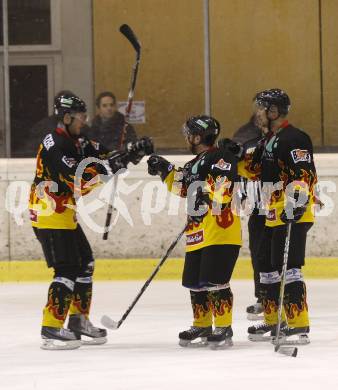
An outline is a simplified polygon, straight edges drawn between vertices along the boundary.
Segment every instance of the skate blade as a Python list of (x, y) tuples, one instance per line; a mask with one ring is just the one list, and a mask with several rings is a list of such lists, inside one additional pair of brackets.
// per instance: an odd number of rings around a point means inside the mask
[(41, 349), (48, 350), (71, 350), (79, 348), (81, 345), (81, 340), (75, 340), (65, 341), (53, 339), (43, 339), (42, 343), (40, 347)]
[(194, 340), (184, 340), (180, 339), (179, 341), (179, 345), (182, 347), (187, 348), (203, 348), (208, 346), (208, 342), (206, 336), (205, 338), (201, 338)]
[(81, 341), (82, 345), (102, 345), (106, 343), (107, 343), (108, 340), (107, 337), (103, 337), (93, 338), (81, 335)]
[(259, 334), (249, 334), (247, 339), (253, 342), (271, 342), (272, 338), (271, 336), (266, 336)]
[(233, 342), (232, 339), (227, 339), (220, 342), (213, 342), (209, 341), (208, 344), (210, 348), (210, 349), (214, 350), (218, 350), (227, 349), (233, 346)]
[(247, 319), (250, 321), (262, 321), (264, 320), (264, 316), (262, 315), (250, 313), (247, 314)]
[[(302, 334), (298, 335), (294, 335), (287, 337), (281, 337), (279, 338), (279, 342), (278, 344), (282, 346), (283, 345), (306, 345), (310, 343), (310, 341), (309, 337), (305, 334)], [(272, 340), (271, 339), (273, 345), (277, 345), (277, 341), (275, 337), (273, 337)]]

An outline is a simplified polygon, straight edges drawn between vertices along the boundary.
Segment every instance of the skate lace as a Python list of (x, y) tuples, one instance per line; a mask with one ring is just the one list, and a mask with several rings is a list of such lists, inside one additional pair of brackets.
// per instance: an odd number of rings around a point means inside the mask
[(187, 329), (187, 333), (192, 334), (190, 335), (194, 335), (200, 333), (201, 329), (202, 328), (192, 326), (188, 331)]
[(266, 329), (271, 327), (271, 325), (266, 324), (268, 323), (263, 322), (255, 325), (254, 324), (254, 328), (257, 330), (262, 329)]
[(226, 327), (216, 327), (214, 330), (213, 334), (216, 335), (221, 335), (225, 333), (226, 333), (228, 328)]

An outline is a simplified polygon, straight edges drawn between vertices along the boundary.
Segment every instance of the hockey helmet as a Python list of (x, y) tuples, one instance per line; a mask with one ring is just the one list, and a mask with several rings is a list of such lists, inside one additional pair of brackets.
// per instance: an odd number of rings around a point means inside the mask
[(283, 90), (276, 88), (265, 90), (257, 93), (254, 100), (257, 105), (263, 105), (268, 111), (272, 105), (275, 105), (278, 109), (280, 115), (287, 115), (289, 111), (291, 103), (288, 95)]
[(68, 94), (64, 94), (59, 96), (55, 98), (54, 105), (54, 113), (59, 119), (63, 119), (64, 115), (68, 113), (70, 114), (73, 113), (78, 113), (80, 112), (85, 113), (87, 110), (85, 102), (77, 96), (75, 95)]
[(203, 115), (191, 117), (187, 120), (183, 126), (183, 132), (185, 136), (190, 135), (197, 135), (201, 136), (203, 144), (209, 145), (213, 145), (218, 136), (220, 132), (220, 126), (219, 122), (215, 119), (209, 116)]

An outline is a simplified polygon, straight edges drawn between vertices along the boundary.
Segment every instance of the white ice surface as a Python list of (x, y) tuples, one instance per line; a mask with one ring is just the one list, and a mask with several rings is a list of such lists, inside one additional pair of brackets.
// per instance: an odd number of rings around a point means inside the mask
[[(297, 359), (275, 353), (270, 343), (257, 344), (247, 341), (246, 331), (248, 324), (245, 313), (245, 307), (252, 302), (252, 281), (233, 281), (232, 286), (235, 298), (233, 327), (234, 333), (234, 347), (229, 350), (214, 351), (207, 349), (185, 349), (178, 346), (177, 334), (190, 326), (191, 318), (188, 291), (182, 288), (179, 282), (153, 282), (120, 329), (109, 332), (109, 343), (102, 346), (88, 346), (72, 351), (45, 351), (40, 349), (40, 325), (42, 308), (45, 303), (48, 284), (42, 283), (0, 284), (0, 315), (1, 321), (0, 344), (0, 390), (25, 390), (36, 389), (51, 390), (152, 389), (167, 390), (190, 389), (284, 389), (338, 389), (338, 280), (326, 281), (308, 281), (308, 296), (311, 318), (311, 345), (300, 347)], [(119, 319), (142, 286), (142, 282), (97, 282), (95, 286), (92, 314), (92, 319), (97, 325), (102, 314), (108, 314), (115, 320)]]

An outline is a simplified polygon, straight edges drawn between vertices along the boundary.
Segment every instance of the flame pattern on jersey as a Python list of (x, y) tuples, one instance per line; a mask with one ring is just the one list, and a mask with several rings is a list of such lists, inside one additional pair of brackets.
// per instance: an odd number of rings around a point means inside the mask
[(75, 174), (78, 164), (86, 157), (93, 157), (100, 158), (107, 152), (105, 148), (101, 147), (97, 150), (88, 140), (84, 139), (82, 143), (78, 140), (71, 138), (64, 128), (57, 128), (54, 132), (48, 134), (39, 146), (36, 161), (36, 172), (34, 182), (32, 183), (29, 201), (29, 205), (32, 225), (37, 228), (58, 229), (75, 229), (77, 225), (75, 195), (86, 195), (100, 183), (92, 179), (99, 178), (99, 173), (95, 165), (88, 165), (85, 169), (79, 183), (78, 188), (74, 186)]
[(231, 210), (231, 204), (233, 193), (233, 183), (237, 176), (237, 162), (235, 157), (229, 152), (225, 152), (215, 148), (211, 148), (207, 151), (202, 153), (184, 165), (184, 168), (174, 168), (166, 177), (165, 182), (169, 191), (181, 197), (187, 197), (189, 186), (197, 182), (203, 182), (203, 192), (208, 194), (210, 201), (205, 215), (201, 223), (191, 222), (187, 225), (186, 234), (186, 252), (197, 250), (210, 245), (223, 245), (227, 244), (238, 245), (242, 244), (241, 236), (240, 217)]
[(245, 154), (244, 160), (240, 161), (238, 170), (240, 175), (250, 180), (257, 180), (258, 176), (263, 184), (263, 195), (265, 186), (280, 183), (282, 187), (271, 192), (266, 191), (262, 206), (266, 211), (267, 215), (266, 222), (267, 226), (272, 227), (284, 224), (279, 218), (285, 206), (286, 198), (286, 188), (291, 182), (294, 189), (305, 193), (308, 198), (307, 208), (305, 213), (297, 223), (308, 222), (314, 222), (313, 207), (314, 203), (318, 203), (315, 196), (315, 186), (317, 182), (317, 178), (316, 171), (313, 159), (313, 149), (310, 137), (304, 132), (294, 127), (285, 121), (275, 135), (271, 135), (265, 140), (259, 142), (256, 150), (251, 149), (249, 153)]

